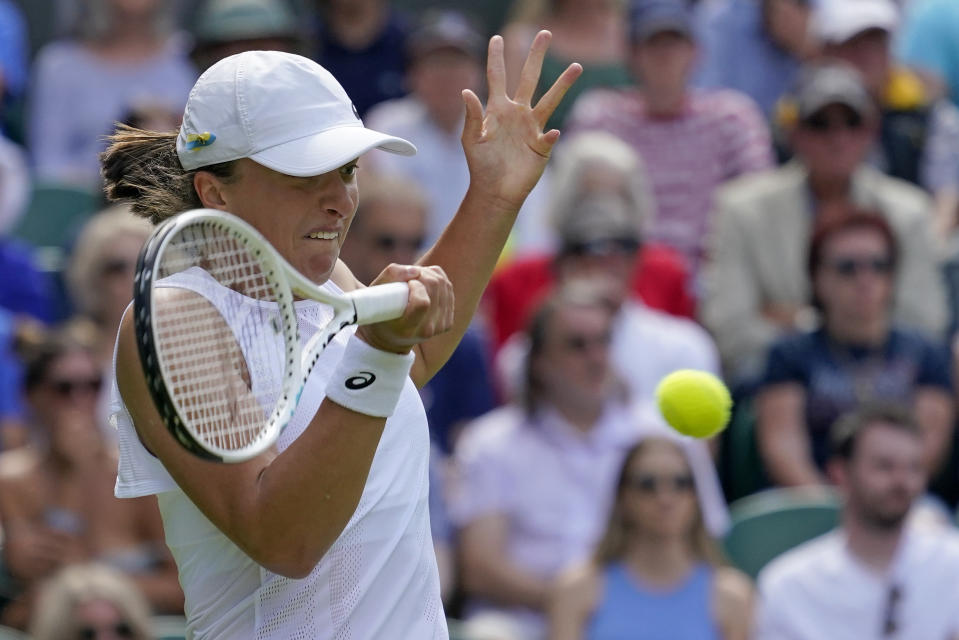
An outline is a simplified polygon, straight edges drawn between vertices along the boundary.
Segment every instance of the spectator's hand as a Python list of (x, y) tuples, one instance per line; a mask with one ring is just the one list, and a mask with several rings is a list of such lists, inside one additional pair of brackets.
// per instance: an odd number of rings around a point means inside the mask
[(28, 530), (21, 530), (10, 538), (8, 544), (10, 548), (5, 555), (11, 575), (28, 581), (46, 577), (67, 564), (83, 560), (86, 554), (79, 539), (73, 535), (44, 527), (39, 527)]
[(519, 209), (529, 192), (540, 178), (559, 135), (559, 130), (542, 131), (545, 124), (567, 91), (582, 71), (580, 64), (572, 63), (533, 107), (531, 102), (539, 80), (542, 64), (551, 36), (548, 31), (540, 31), (535, 37), (523, 67), (515, 94), (511, 99), (506, 93), (506, 77), (502, 37), (494, 36), (489, 43), (487, 69), (489, 96), (484, 116), (483, 106), (476, 94), (468, 89), (463, 91), (466, 113), (462, 142), (470, 172), (470, 190), (487, 199), (493, 205), (514, 211)]
[(763, 309), (762, 314), (768, 321), (785, 330), (791, 330), (800, 328), (804, 325), (806, 317), (810, 317), (813, 313), (811, 309), (804, 305), (778, 304), (768, 304)]

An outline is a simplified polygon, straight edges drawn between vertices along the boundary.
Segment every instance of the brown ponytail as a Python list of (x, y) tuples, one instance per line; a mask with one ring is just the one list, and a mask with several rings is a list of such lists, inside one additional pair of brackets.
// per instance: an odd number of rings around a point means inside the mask
[(226, 182), (234, 178), (235, 161), (216, 164), (189, 171), (183, 170), (176, 152), (177, 132), (156, 132), (143, 130), (124, 125), (118, 125), (116, 132), (108, 138), (109, 146), (100, 156), (107, 200), (128, 203), (135, 214), (147, 218), (155, 224), (189, 209), (199, 208), (203, 206), (193, 186), (193, 179), (196, 171), (208, 171)]

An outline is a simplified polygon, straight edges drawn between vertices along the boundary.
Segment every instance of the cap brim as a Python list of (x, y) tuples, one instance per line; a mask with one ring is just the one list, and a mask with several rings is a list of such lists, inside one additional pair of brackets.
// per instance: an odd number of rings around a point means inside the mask
[(344, 126), (314, 134), (278, 145), (249, 156), (254, 161), (275, 171), (288, 175), (302, 177), (319, 175), (337, 169), (373, 149), (378, 148), (388, 152), (410, 156), (416, 154), (416, 147), (407, 140), (389, 135), (360, 126)]

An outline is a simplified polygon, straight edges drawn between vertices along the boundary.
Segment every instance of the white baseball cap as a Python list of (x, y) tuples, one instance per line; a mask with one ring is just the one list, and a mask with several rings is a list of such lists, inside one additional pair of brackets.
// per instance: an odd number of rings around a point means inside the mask
[(879, 29), (893, 34), (898, 24), (898, 10), (892, 0), (824, 0), (816, 7), (813, 19), (814, 35), (823, 43), (841, 44), (870, 29)]
[(404, 155), (415, 155), (416, 147), (406, 140), (365, 128), (346, 92), (330, 72), (308, 58), (289, 53), (273, 51), (248, 51), (224, 58), (204, 72), (191, 90), (176, 145), (178, 157), (184, 169), (189, 170), (246, 157), (277, 172), (293, 176), (314, 176), (334, 170), (374, 148)]

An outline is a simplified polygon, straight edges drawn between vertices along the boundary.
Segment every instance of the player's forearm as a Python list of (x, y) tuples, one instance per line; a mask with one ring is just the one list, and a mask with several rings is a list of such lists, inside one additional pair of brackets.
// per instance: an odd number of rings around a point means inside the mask
[(386, 420), (359, 414), (325, 399), (305, 432), (266, 467), (258, 476), (251, 522), (247, 523), (247, 538), (242, 547), (258, 563), (277, 573), (291, 577), (304, 577), (315, 567), (339, 536), (354, 513), (361, 497)]
[(455, 317), (452, 329), (421, 344), (418, 353), (424, 366), (418, 369), (414, 379), (421, 387), (444, 364), (458, 344), (473, 318), (480, 300), (510, 234), (520, 205), (481, 195), (471, 187), (457, 213), (434, 246), (419, 260), (422, 265), (437, 265), (443, 268), (452, 284), (455, 295)]

